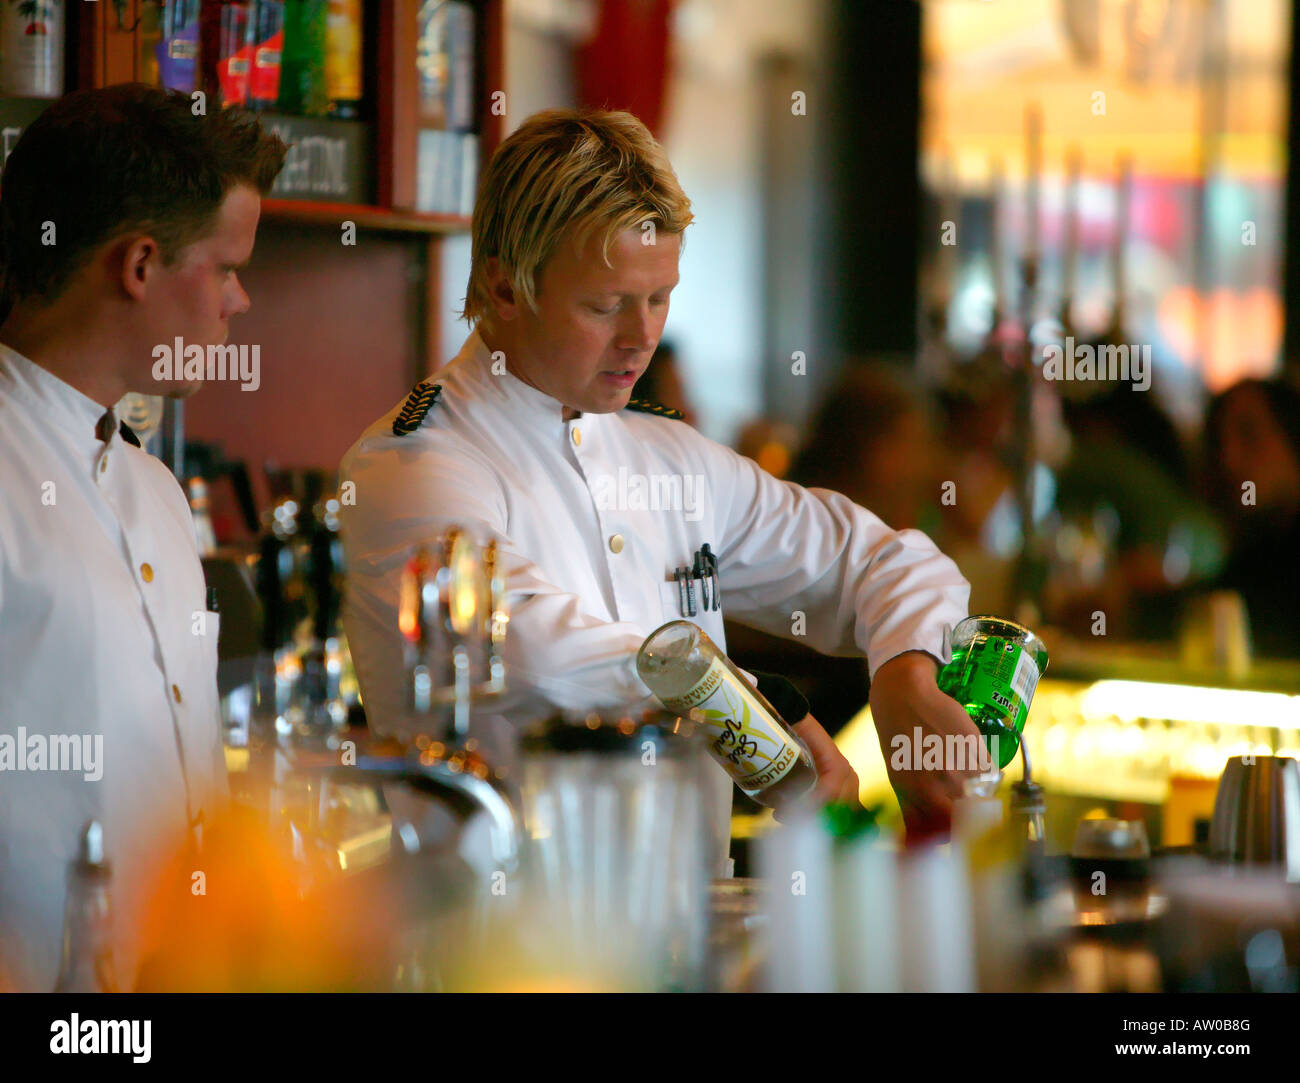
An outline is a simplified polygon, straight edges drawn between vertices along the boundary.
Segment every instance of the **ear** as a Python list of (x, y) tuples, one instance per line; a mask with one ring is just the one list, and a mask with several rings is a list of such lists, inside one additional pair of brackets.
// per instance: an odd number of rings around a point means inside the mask
[(519, 315), (522, 306), (510, 276), (501, 260), (496, 256), (486, 259), (485, 269), (488, 298), (494, 316), (503, 321), (515, 320)]
[(161, 252), (158, 243), (151, 235), (143, 234), (124, 239), (114, 252), (115, 274), (120, 276), (122, 288), (133, 300), (144, 300), (150, 280), (161, 265)]

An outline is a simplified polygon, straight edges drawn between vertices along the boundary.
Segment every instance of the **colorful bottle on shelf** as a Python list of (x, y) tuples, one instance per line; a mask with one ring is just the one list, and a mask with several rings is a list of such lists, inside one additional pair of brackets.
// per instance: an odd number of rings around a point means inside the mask
[(325, 72), (328, 0), (284, 0), (284, 35), (281, 59), (280, 90), (277, 107), (280, 112), (292, 115), (323, 116), (328, 114), (330, 104)]
[(160, 85), (166, 88), (191, 94), (196, 88), (198, 75), (199, 36), (201, 0), (164, 0), (161, 12), (161, 33), (156, 52)]
[(467, 131), (474, 127), (474, 84), (475, 12), (470, 5), (459, 0), (426, 0), (419, 9), (417, 31), (418, 106), (420, 126), (428, 128)]
[(200, 18), (200, 86), (206, 93), (210, 102), (219, 102), (222, 106), (243, 105), (247, 102), (251, 48), (247, 43), (248, 33), (249, 5), (247, 0), (203, 0)]
[(807, 796), (818, 779), (810, 753), (777, 712), (698, 626), (686, 620), (674, 620), (655, 630), (643, 643), (636, 660), (638, 674), (667, 710), (696, 723), (706, 733), (709, 752), (742, 791), (761, 804), (779, 808)]
[(361, 0), (329, 0), (327, 22), (326, 57), (326, 79), (331, 115), (341, 118), (353, 119), (360, 116), (363, 96), (362, 75), (362, 47), (363, 38)]
[(450, 61), (446, 36), (447, 0), (426, 0), (419, 9), (417, 31), (418, 117), (421, 127), (444, 129), (446, 125), (447, 85)]
[(8, 0), (0, 14), (0, 95), (33, 98), (57, 98), (63, 94), (65, 36), (64, 25), (65, 3), (61, 0), (31, 0), (19, 3)]
[(974, 616), (959, 622), (952, 634), (952, 660), (936, 674), (939, 688), (962, 705), (986, 739), (1001, 768), (1005, 768), (1016, 754), (1036, 686), (1048, 663), (1048, 651), (1032, 631), (1012, 621), (993, 616)]
[(140, 81), (151, 86), (160, 86), (160, 76), (158, 60), (158, 47), (161, 41), (161, 4), (156, 2), (145, 2), (140, 5), (139, 22), (136, 33), (137, 55), (137, 73)]
[(256, 110), (272, 110), (276, 108), (280, 90), (283, 39), (284, 7), (282, 0), (254, 0), (247, 26), (246, 48), (250, 61), (248, 104)]

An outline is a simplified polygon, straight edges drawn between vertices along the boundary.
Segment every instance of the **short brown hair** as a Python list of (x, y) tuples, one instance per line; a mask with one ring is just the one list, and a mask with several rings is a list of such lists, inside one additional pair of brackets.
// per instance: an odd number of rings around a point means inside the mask
[(472, 220), (471, 268), (463, 316), (473, 324), (489, 312), (486, 261), (493, 256), (502, 260), (523, 300), (536, 312), (536, 279), (566, 228), (573, 225), (580, 236), (599, 231), (605, 262), (612, 242), (621, 233), (649, 221), (668, 234), (682, 234), (694, 215), (663, 150), (642, 122), (628, 112), (557, 109), (533, 114), (499, 146), (485, 169)]
[[(55, 300), (82, 262), (103, 243), (130, 232), (146, 231), (159, 242), (164, 263), (171, 263), (182, 249), (211, 231), (223, 200), (232, 187), (243, 182), (266, 194), (282, 166), (287, 148), (277, 136), (263, 131), (253, 113), (232, 109), (195, 115), (190, 96), (134, 82), (69, 94), (50, 106), (24, 131), (7, 160), (0, 183), (0, 267), (3, 271), (2, 310), (27, 297)], [(46, 222), (55, 224), (55, 244), (45, 243)]]

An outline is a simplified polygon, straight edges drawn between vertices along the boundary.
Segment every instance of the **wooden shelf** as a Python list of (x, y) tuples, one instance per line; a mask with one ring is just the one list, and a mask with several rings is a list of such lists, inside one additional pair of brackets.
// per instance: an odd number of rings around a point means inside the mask
[(452, 215), (430, 214), (357, 204), (268, 199), (262, 199), (262, 221), (331, 226), (337, 228), (345, 221), (355, 221), (357, 229), (430, 235), (446, 235), (469, 233), (471, 218)]

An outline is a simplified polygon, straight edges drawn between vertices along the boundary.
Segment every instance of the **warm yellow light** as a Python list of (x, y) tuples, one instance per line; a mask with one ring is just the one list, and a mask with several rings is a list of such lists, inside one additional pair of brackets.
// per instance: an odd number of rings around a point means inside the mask
[(1086, 723), (1112, 717), (1128, 721), (1142, 718), (1210, 724), (1264, 726), (1284, 730), (1300, 730), (1300, 697), (1279, 693), (1128, 681), (1104, 680), (1091, 685), (1080, 698), (1079, 711)]

